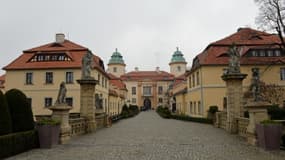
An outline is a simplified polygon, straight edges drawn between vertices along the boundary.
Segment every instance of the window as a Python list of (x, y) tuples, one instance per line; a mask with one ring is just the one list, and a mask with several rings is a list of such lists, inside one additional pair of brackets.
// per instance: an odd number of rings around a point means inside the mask
[(198, 101), (198, 114), (200, 114), (201, 116), (202, 112), (201, 107), (201, 103), (202, 102)]
[(136, 102), (136, 98), (132, 98), (132, 104), (135, 104)]
[(253, 50), (254, 51), (251, 51), (252, 56), (255, 57), (257, 56), (257, 51)]
[(102, 77), (102, 87), (104, 87), (105, 80), (103, 76)]
[(144, 86), (143, 89), (143, 95), (146, 96), (151, 96), (151, 86)]
[(189, 88), (193, 87), (192, 86), (191, 84), (192, 84), (191, 76), (189, 76)]
[(181, 66), (178, 66), (177, 69), (178, 72), (182, 71), (181, 70)]
[(136, 87), (132, 87), (132, 95), (136, 95)]
[(192, 85), (194, 88), (195, 84), (195, 74), (193, 72), (192, 79)]
[(66, 72), (66, 83), (73, 83), (73, 72)]
[(98, 74), (98, 85), (100, 85), (100, 83), (101, 77), (99, 73)]
[(117, 67), (114, 67), (113, 70), (114, 73), (118, 72), (117, 71)]
[(198, 86), (200, 84), (199, 77), (199, 72), (200, 71), (196, 72), (196, 81), (198, 82), (196, 82)]
[(106, 78), (105, 80), (105, 88), (107, 88), (107, 83), (108, 85), (107, 81), (108, 82)]
[(196, 107), (196, 102), (194, 102), (194, 114), (198, 113), (197, 112)]
[(163, 98), (159, 98), (158, 101), (159, 103), (163, 103)]
[(45, 107), (49, 107), (52, 106), (52, 98), (50, 97), (46, 97), (45, 100)]
[(285, 80), (285, 68), (280, 68), (280, 78), (281, 80)]
[(280, 50), (275, 50), (275, 56), (281, 56), (281, 54)]
[(158, 94), (161, 94), (159, 95), (163, 94), (163, 88), (164, 87), (160, 86), (158, 88)]
[(190, 113), (193, 113), (193, 104), (191, 100), (190, 105)]
[(28, 72), (27, 74), (26, 72), (26, 84), (33, 84), (33, 73), (32, 72)]
[(46, 84), (50, 84), (53, 83), (53, 72), (46, 72)]
[(267, 56), (272, 57), (273, 55), (273, 50), (268, 50), (267, 52)]
[(265, 50), (260, 50), (259, 55), (262, 57), (266, 56), (265, 55)]
[(73, 98), (71, 97), (66, 97), (65, 100), (67, 105), (69, 106), (73, 106)]

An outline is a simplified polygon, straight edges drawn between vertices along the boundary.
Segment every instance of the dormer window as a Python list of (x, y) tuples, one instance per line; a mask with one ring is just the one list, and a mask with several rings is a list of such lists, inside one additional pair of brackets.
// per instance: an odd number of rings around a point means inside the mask
[(251, 49), (248, 55), (250, 57), (278, 57), (282, 56), (281, 51), (278, 49), (253, 49), (252, 51)]
[(37, 54), (32, 57), (29, 61), (30, 62), (35, 62), (50, 61), (71, 61), (71, 58), (64, 53), (39, 53), (41, 54)]
[(281, 57), (281, 54), (280, 50), (275, 50), (275, 56), (279, 57), (280, 55)]

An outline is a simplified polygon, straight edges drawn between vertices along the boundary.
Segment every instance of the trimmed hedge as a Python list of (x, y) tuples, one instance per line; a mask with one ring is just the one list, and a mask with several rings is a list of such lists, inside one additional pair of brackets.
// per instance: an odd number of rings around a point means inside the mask
[(25, 94), (21, 91), (17, 89), (12, 89), (8, 91), (7, 91), (5, 95), (7, 100), (12, 121), (12, 131), (13, 133), (16, 132), (26, 131), (34, 129), (34, 124), (33, 115), (31, 107), (31, 105), (28, 100)]
[(157, 113), (162, 117), (167, 119), (171, 118), (171, 113), (167, 107), (158, 106), (156, 110)]
[(1, 91), (0, 89), (0, 136), (3, 135), (8, 134), (12, 132), (12, 125), (11, 118), (8, 106), (6, 99), (6, 98)]
[(38, 135), (36, 131), (34, 130), (29, 130), (31, 131), (19, 132), (0, 136), (0, 159), (14, 155), (31, 149), (36, 148), (39, 146), (38, 139)]
[(184, 115), (176, 115), (171, 114), (171, 113), (167, 107), (158, 106), (156, 111), (162, 118), (171, 119), (169, 118), (173, 119), (187, 121), (198, 122), (200, 123), (213, 124), (213, 120), (212, 119), (196, 117), (192, 117)]
[(122, 109), (122, 111), (119, 117), (123, 118), (127, 118), (132, 117), (138, 114), (139, 114), (139, 110), (138, 106), (134, 105), (130, 105), (129, 107), (125, 104)]
[(192, 117), (184, 115), (172, 115), (171, 118), (174, 119), (186, 121), (196, 122), (209, 124), (213, 124), (213, 120), (211, 119), (199, 117)]

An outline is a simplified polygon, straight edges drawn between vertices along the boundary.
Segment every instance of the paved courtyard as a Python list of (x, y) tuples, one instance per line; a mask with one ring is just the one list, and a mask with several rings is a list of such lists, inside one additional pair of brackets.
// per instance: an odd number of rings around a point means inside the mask
[(86, 160), (90, 159), (103, 160), (172, 160), (176, 159), (183, 160), (270, 160), (284, 160), (285, 155), (285, 151), (273, 152), (265, 151), (259, 148), (247, 145), (245, 141), (235, 135), (231, 135), (220, 129), (214, 128), (213, 126), (196, 123), (162, 119), (153, 111), (139, 113), (136, 117), (121, 121), (115, 124), (110, 128), (102, 129), (93, 134), (89, 134), (73, 138), (68, 144), (63, 145), (59, 145), (51, 149), (35, 149), (10, 158), (7, 160)]

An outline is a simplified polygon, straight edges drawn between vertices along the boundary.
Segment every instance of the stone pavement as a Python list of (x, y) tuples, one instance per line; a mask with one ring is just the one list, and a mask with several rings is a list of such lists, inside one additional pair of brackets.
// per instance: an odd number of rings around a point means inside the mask
[(244, 140), (237, 136), (228, 134), (224, 130), (216, 128), (210, 125), (196, 123), (165, 119), (160, 118), (154, 111), (141, 112), (137, 117), (119, 121), (110, 128), (102, 129), (93, 134), (89, 134), (73, 138), (68, 144), (63, 145), (59, 145), (51, 149), (35, 149), (9, 158), (8, 160), (89, 160), (93, 159), (98, 160), (173, 160), (177, 159), (182, 160), (285, 160), (285, 151), (281, 151), (269, 152), (259, 148), (248, 145)]

